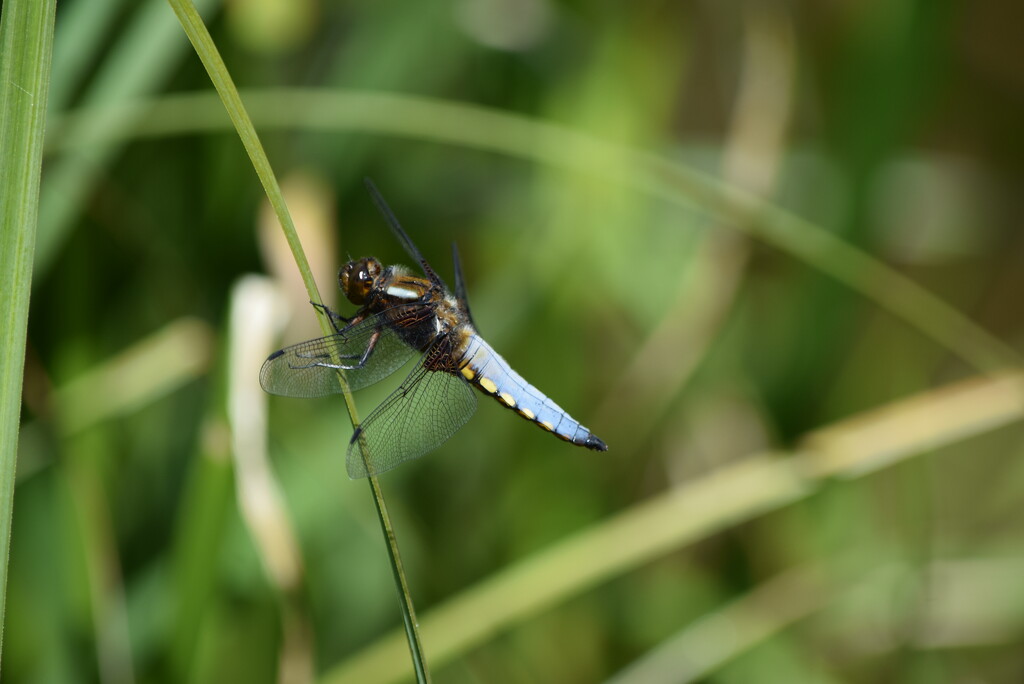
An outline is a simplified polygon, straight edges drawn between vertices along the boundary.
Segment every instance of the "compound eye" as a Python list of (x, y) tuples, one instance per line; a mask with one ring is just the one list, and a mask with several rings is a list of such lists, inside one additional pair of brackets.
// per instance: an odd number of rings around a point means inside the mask
[(364, 269), (359, 271), (358, 278), (360, 282), (364, 283), (368, 283), (372, 278), (367, 270)]

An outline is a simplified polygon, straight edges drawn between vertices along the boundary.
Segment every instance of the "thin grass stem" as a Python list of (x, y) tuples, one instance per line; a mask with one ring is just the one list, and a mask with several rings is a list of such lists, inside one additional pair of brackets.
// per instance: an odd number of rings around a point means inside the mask
[[(311, 301), (320, 305), (321, 300), (314, 278), (280, 188), (258, 136), (227, 69), (205, 25), (190, 0), (168, 0), (207, 71), (235, 128), (239, 135), (280, 223)], [(406, 634), (415, 672), (419, 682), (430, 682), (429, 673), (420, 641), (414, 607), (405, 577), (397, 541), (379, 482), (372, 474), (368, 479), (389, 554), (389, 558), (401, 605)], [(356, 426), (359, 422), (353, 398), (343, 378), (339, 375), (342, 391), (352, 424)], [(323, 314), (318, 317), (324, 336), (332, 333), (331, 321)]]

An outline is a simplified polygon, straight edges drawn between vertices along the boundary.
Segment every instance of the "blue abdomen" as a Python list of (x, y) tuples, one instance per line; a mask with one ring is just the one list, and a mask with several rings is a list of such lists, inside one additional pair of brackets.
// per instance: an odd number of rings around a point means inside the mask
[(553, 401), (526, 381), (485, 341), (474, 331), (469, 337), (460, 361), (460, 369), (463, 376), (483, 392), (494, 397), (500, 403), (545, 430), (568, 442), (595, 450), (606, 451), (607, 446)]

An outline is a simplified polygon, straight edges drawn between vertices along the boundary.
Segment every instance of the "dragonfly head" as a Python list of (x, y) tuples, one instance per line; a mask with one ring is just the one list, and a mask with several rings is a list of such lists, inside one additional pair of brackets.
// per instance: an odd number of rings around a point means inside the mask
[(367, 257), (350, 261), (341, 268), (338, 278), (341, 290), (352, 303), (358, 305), (363, 305), (366, 299), (383, 270), (381, 263), (373, 257)]

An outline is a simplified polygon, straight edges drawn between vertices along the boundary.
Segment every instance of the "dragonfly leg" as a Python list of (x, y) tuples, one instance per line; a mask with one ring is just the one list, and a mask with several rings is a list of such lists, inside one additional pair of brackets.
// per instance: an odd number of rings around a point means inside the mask
[(369, 358), (373, 352), (381, 336), (381, 330), (377, 329), (370, 337), (367, 346), (359, 361), (355, 365), (347, 366), (343, 365), (339, 367), (344, 370), (352, 370), (359, 369), (365, 366)]
[(350, 318), (345, 317), (323, 304), (310, 301), (310, 303), (314, 308), (323, 313), (328, 317), (334, 330), (339, 333), (343, 332), (343, 328), (338, 326), (338, 322), (344, 323), (346, 328), (350, 326), (355, 317)]
[[(301, 366), (288, 366), (292, 369), (302, 369), (316, 367), (321, 367), (342, 370), (355, 370), (363, 368), (367, 363), (377, 344), (381, 336), (381, 330), (377, 329), (370, 337), (366, 348), (361, 355), (358, 362), (351, 365), (339, 364), (323, 361), (314, 361), (308, 364)], [(340, 356), (341, 359), (355, 358), (355, 354)], [(323, 358), (324, 355), (318, 355), (314, 357), (305, 357), (308, 358)]]

